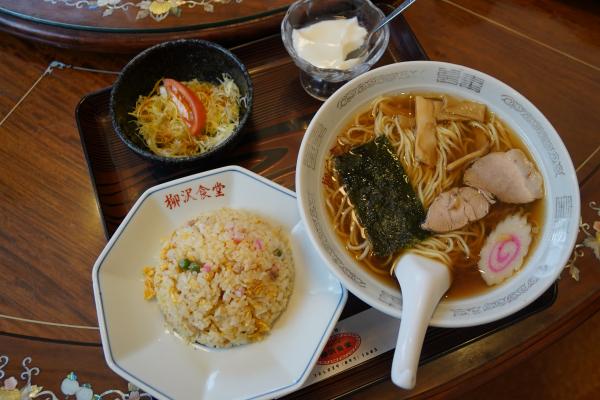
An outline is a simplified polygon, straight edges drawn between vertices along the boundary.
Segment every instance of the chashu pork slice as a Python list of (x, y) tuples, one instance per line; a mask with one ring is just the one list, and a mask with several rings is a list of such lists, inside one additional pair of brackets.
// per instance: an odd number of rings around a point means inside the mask
[(496, 152), (490, 153), (474, 162), (465, 172), (463, 180), (465, 184), (492, 193), (498, 200), (508, 203), (528, 203), (543, 197), (543, 180), (541, 175), (536, 169), (533, 163), (527, 159), (526, 155), (520, 149), (512, 149), (506, 152)]
[(461, 228), (465, 226), (469, 223), (480, 219), (488, 214), (490, 204), (486, 196), (479, 191), (470, 187), (462, 187), (451, 189), (438, 195), (434, 200), (428, 210), (425, 222), (420, 226), (424, 229), (440, 233), (453, 231)]

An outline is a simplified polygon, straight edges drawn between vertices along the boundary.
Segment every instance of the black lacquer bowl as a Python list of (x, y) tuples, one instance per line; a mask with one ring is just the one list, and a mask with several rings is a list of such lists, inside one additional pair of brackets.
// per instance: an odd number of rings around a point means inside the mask
[[(252, 108), (253, 94), (252, 82), (245, 67), (236, 56), (226, 49), (214, 43), (202, 40), (187, 39), (162, 43), (146, 49), (135, 57), (124, 67), (111, 90), (110, 101), (110, 111), (113, 127), (119, 137), (131, 150), (148, 159), (159, 162), (172, 163), (189, 163), (209, 159), (233, 145), (243, 132), (243, 127), (248, 118)], [(194, 79), (217, 83), (224, 73), (229, 74), (240, 89), (241, 96), (247, 98), (240, 106), (240, 122), (234, 133), (208, 151), (187, 157), (167, 157), (157, 155), (150, 151), (142, 139), (137, 134), (137, 127), (133, 117), (129, 113), (133, 111), (139, 95), (148, 95), (160, 78), (171, 78), (180, 81), (186, 81)]]

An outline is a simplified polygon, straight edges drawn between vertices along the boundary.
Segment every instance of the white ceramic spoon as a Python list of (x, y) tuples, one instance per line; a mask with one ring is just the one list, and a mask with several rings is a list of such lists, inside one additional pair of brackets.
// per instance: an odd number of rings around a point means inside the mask
[(396, 276), (400, 284), (402, 295), (402, 314), (400, 328), (392, 365), (391, 377), (394, 384), (405, 389), (411, 389), (415, 386), (417, 369), (425, 333), (434, 311), (442, 296), (450, 288), (451, 277), (448, 267), (437, 261), (408, 252), (397, 261), (395, 269)]

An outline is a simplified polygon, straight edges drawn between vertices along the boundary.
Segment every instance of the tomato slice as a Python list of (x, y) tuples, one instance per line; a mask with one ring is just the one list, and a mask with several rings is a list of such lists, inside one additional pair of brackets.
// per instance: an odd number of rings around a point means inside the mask
[(206, 123), (206, 110), (200, 99), (198, 97), (194, 92), (181, 83), (173, 79), (165, 78), (163, 84), (171, 98), (175, 104), (182, 118), (193, 136), (199, 136), (205, 127)]

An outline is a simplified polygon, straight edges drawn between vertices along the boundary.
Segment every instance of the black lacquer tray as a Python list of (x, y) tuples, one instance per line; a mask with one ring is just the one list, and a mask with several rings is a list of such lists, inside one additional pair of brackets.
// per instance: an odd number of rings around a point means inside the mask
[[(150, 187), (169, 180), (225, 165), (238, 164), (293, 190), (297, 154), (305, 129), (321, 103), (307, 95), (300, 86), (297, 69), (283, 47), (279, 36), (272, 36), (231, 49), (246, 65), (252, 78), (255, 90), (254, 108), (242, 139), (236, 148), (225, 158), (194, 166), (164, 166), (145, 160), (127, 148), (119, 139), (112, 129), (108, 108), (110, 88), (84, 96), (76, 110), (76, 118), (107, 238), (111, 236), (141, 193)], [(425, 363), (500, 330), (552, 305), (557, 295), (556, 283), (533, 303), (519, 312), (496, 322), (469, 328), (453, 329), (431, 328), (427, 331), (420, 362)], [(379, 381), (388, 379), (393, 352), (389, 351), (334, 376), (293, 393), (289, 398), (332, 398), (342, 396)], [(390, 45), (379, 65), (410, 60), (427, 60), (426, 55), (405, 20), (400, 16), (392, 24)], [(350, 294), (341, 319), (354, 315), (370, 307)]]

